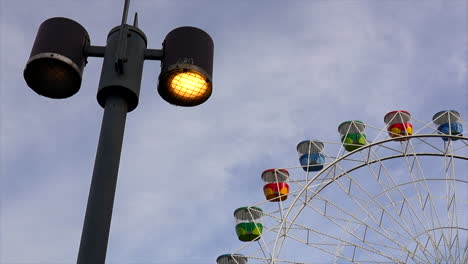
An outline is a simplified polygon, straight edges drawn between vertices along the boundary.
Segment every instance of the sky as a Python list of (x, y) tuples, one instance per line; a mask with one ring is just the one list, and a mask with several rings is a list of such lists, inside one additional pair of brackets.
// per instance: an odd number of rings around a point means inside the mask
[[(170, 263), (215, 263), (217, 256), (234, 251), (243, 245), (236, 238), (232, 213), (236, 208), (264, 201), (260, 172), (270, 168), (298, 166), (296, 144), (304, 139), (317, 138), (338, 142), (337, 126), (343, 121), (358, 119), (384, 128), (383, 116), (389, 111), (403, 109), (410, 111), (414, 118), (428, 122), (439, 110), (454, 109), (468, 119), (468, 1), (352, 0), (279, 1), (135, 0), (130, 3), (130, 18), (138, 11), (139, 27), (147, 34), (148, 48), (159, 49), (167, 33), (179, 26), (196, 26), (208, 32), (214, 41), (213, 95), (206, 103), (192, 108), (176, 107), (165, 102), (155, 91), (161, 62), (145, 61), (139, 106), (128, 114), (106, 263)], [(77, 255), (103, 110), (95, 99), (102, 63), (101, 58), (89, 58), (80, 91), (70, 99), (56, 100), (38, 96), (25, 83), (22, 73), (40, 23), (49, 18), (59, 16), (73, 19), (85, 27), (93, 45), (104, 46), (108, 32), (121, 21), (123, 1), (17, 0), (0, 0), (0, 129), (0, 141), (0, 263), (75, 263)]]

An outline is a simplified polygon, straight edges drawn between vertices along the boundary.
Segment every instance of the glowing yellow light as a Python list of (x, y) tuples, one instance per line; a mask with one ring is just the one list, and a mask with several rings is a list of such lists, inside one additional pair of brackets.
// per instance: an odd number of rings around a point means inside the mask
[(186, 71), (184, 72), (176, 72), (170, 75), (168, 79), (168, 89), (169, 93), (173, 96), (178, 99), (185, 100), (196, 100), (200, 98), (205, 97), (210, 91), (210, 84), (203, 75), (196, 72), (190, 71)]

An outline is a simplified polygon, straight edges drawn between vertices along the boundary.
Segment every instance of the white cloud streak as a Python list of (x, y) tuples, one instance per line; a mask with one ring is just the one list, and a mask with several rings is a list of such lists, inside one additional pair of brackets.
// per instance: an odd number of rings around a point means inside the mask
[[(299, 1), (287, 4), (279, 1), (216, 3), (209, 1), (132, 1), (132, 11), (139, 11), (141, 28), (148, 34), (149, 47), (158, 49), (166, 33), (176, 26), (192, 25), (201, 27), (211, 34), (215, 42), (214, 95), (206, 104), (191, 110), (167, 105), (155, 92), (159, 62), (145, 62), (140, 107), (128, 115), (108, 252), (108, 263), (214, 263), (217, 256), (239, 247), (234, 231), (232, 212), (238, 207), (262, 201), (260, 174), (264, 169), (297, 165), (295, 145), (306, 138), (338, 140), (337, 127), (340, 122), (350, 119), (362, 119), (377, 126), (383, 126), (383, 114), (401, 108), (409, 110), (420, 119), (427, 120), (436, 112), (443, 109), (458, 109), (463, 116), (467, 117), (467, 1), (415, 3), (411, 1)], [(94, 99), (102, 61), (92, 58), (85, 70), (81, 91), (74, 98), (58, 101), (39, 97), (27, 88), (21, 74), (39, 24), (48, 17), (64, 15), (80, 22), (88, 29), (93, 45), (103, 45), (108, 31), (120, 22), (122, 3), (107, 1), (29, 1), (4, 2), (1, 21), (2, 79), (1, 161), (2, 187), (0, 257), (1, 263), (74, 263), (78, 248), (102, 112)]]

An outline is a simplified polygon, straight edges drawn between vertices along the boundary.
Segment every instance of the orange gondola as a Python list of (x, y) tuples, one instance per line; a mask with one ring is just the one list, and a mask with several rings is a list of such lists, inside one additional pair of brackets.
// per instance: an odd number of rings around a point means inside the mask
[(413, 135), (413, 126), (411, 122), (410, 123), (411, 118), (411, 114), (407, 111), (403, 110), (396, 110), (398, 111), (393, 111), (386, 114), (383, 121), (387, 124), (387, 130), (390, 137), (394, 138), (398, 138), (397, 141), (407, 141), (407, 138), (399, 138), (399, 137)]
[(268, 169), (262, 173), (261, 177), (265, 184), (263, 188), (264, 194), (267, 200), (274, 202), (286, 200), (289, 193), (289, 187), (288, 183), (289, 177), (289, 172), (284, 169)]

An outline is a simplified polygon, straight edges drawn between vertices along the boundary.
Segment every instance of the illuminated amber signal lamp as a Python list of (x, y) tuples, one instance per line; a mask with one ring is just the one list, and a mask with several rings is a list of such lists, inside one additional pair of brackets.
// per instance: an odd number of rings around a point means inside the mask
[(214, 44), (210, 36), (202, 30), (194, 27), (181, 27), (173, 30), (166, 37), (163, 44), (163, 56), (158, 86), (158, 91), (163, 99), (172, 104), (180, 106), (195, 106), (203, 103), (212, 95), (212, 77)]

